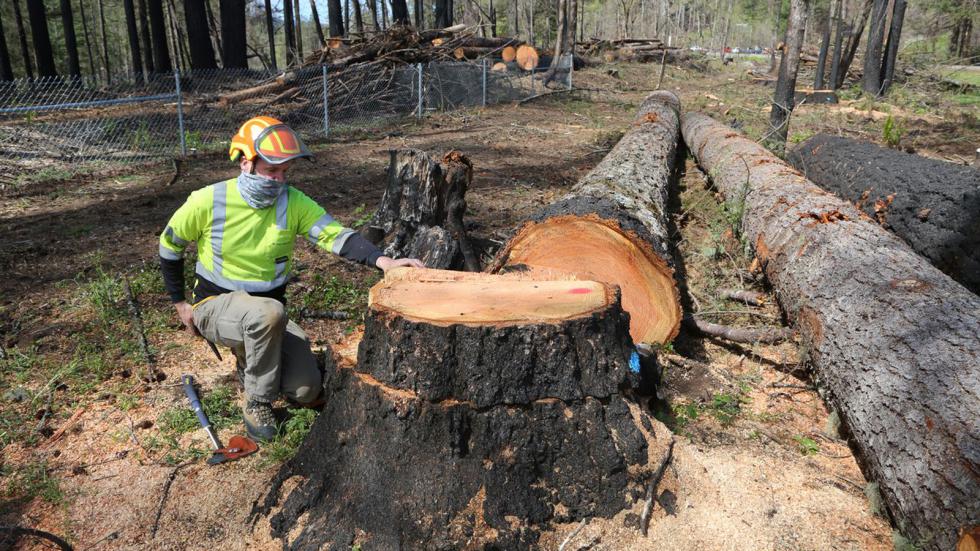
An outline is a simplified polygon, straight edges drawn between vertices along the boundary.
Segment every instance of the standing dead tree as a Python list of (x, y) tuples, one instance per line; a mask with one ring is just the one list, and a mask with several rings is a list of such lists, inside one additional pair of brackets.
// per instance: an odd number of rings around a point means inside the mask
[(786, 33), (786, 37), (770, 114), (770, 129), (765, 140), (769, 147), (779, 151), (785, 148), (788, 132), (789, 120), (795, 103), (795, 88), (799, 65), (802, 46), (806, 24), (809, 0), (791, 0), (790, 5), (789, 21)]
[(980, 436), (976, 429), (980, 408), (980, 298), (939, 271), (897, 237), (870, 220), (850, 204), (824, 192), (759, 145), (701, 113), (685, 113), (683, 121), (684, 140), (714, 184), (743, 215), (740, 233), (753, 248), (785, 311), (799, 333), (817, 377), (827, 391), (829, 403), (845, 422), (867, 477), (879, 484), (883, 500), (902, 533), (929, 549), (954, 549), (959, 528), (973, 526), (980, 517)]

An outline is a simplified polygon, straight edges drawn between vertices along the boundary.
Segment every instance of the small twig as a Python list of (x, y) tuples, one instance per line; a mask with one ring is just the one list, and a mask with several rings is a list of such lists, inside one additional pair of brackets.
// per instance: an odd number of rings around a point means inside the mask
[(300, 317), (306, 319), (317, 319), (340, 320), (346, 320), (351, 318), (350, 314), (344, 311), (326, 310), (314, 310), (306, 308), (300, 309)]
[(0, 532), (9, 532), (15, 540), (20, 536), (31, 536), (47, 540), (53, 543), (63, 550), (70, 551), (73, 549), (71, 545), (63, 539), (51, 533), (42, 530), (17, 526), (0, 526)]
[(716, 324), (704, 321), (688, 315), (683, 320), (686, 326), (703, 334), (720, 338), (734, 342), (748, 344), (776, 344), (790, 339), (793, 333), (790, 328), (780, 327), (740, 328)]
[(765, 303), (765, 294), (757, 291), (730, 289), (724, 289), (719, 292), (724, 298), (745, 304), (745, 305), (749, 306), (762, 307)]
[(665, 47), (662, 54), (661, 65), (658, 79), (656, 87), (656, 90), (660, 90), (663, 80), (665, 73), (667, 50)]
[(155, 539), (156, 534), (158, 529), (159, 523), (167, 497), (168, 497), (170, 488), (179, 470), (192, 463), (189, 461), (178, 465), (173, 468), (166, 481), (163, 488), (162, 493), (157, 509), (151, 531), (150, 539)]
[(669, 464), (672, 458), (672, 453), (675, 441), (672, 436), (668, 448), (668, 449), (660, 465), (652, 478), (647, 491), (647, 498), (640, 519), (641, 532), (643, 536), (647, 536), (650, 518), (653, 509), (653, 505), (656, 495), (656, 489), (666, 470), (667, 465)]
[(130, 315), (133, 321), (135, 331), (147, 368), (145, 380), (148, 382), (153, 382), (157, 381), (159, 375), (155, 367), (155, 360), (149, 348), (139, 306), (135, 296), (131, 288), (128, 278), (123, 278), (123, 286), (127, 298)]
[(86, 411), (84, 406), (76, 410), (74, 414), (40, 447), (45, 448), (60, 439), (63, 435), (81, 416)]
[(558, 551), (564, 551), (566, 546), (586, 525), (589, 519), (584, 517), (580, 523), (565, 539), (561, 544), (558, 549)]

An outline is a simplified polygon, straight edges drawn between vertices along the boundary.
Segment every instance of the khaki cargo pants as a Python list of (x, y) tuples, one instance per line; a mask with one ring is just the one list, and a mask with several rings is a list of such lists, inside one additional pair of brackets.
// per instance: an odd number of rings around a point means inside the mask
[(205, 339), (229, 347), (237, 358), (239, 369), (243, 368), (245, 392), (249, 399), (270, 403), (281, 395), (300, 403), (311, 403), (319, 397), (322, 380), (308, 337), (296, 323), (287, 319), (284, 305), (275, 299), (252, 296), (242, 290), (213, 297), (194, 306), (194, 323)]

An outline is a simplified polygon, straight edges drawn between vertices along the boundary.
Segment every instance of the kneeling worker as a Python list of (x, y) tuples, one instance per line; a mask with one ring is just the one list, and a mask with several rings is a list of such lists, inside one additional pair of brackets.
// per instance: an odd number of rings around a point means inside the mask
[[(271, 405), (281, 395), (304, 406), (318, 402), (322, 388), (321, 376), (307, 336), (297, 324), (286, 317), (284, 292), (291, 273), (294, 242), (300, 234), (319, 247), (350, 260), (387, 270), (397, 266), (425, 267), (418, 259), (391, 259), (355, 231), (342, 226), (311, 198), (286, 183), (286, 173), (296, 158), (313, 158), (297, 134), (286, 125), (271, 117), (257, 117), (245, 122), (231, 141), (230, 157), (240, 164), (241, 173), (235, 178), (194, 191), (169, 221), (160, 238), (159, 249), (164, 282), (181, 321), (191, 333), (232, 349), (245, 387), (244, 423), (250, 437), (264, 441), (274, 438), (278, 429)], [(185, 299), (183, 250), (191, 243), (198, 244), (193, 307)]]

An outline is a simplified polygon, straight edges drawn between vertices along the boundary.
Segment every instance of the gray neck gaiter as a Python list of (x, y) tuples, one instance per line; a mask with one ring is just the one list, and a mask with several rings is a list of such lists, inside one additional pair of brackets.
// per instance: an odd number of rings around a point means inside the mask
[(260, 209), (268, 207), (273, 204), (280, 193), (284, 192), (287, 186), (286, 182), (281, 182), (253, 174), (249, 174), (242, 172), (238, 177), (238, 187), (241, 194), (246, 203), (253, 208)]

